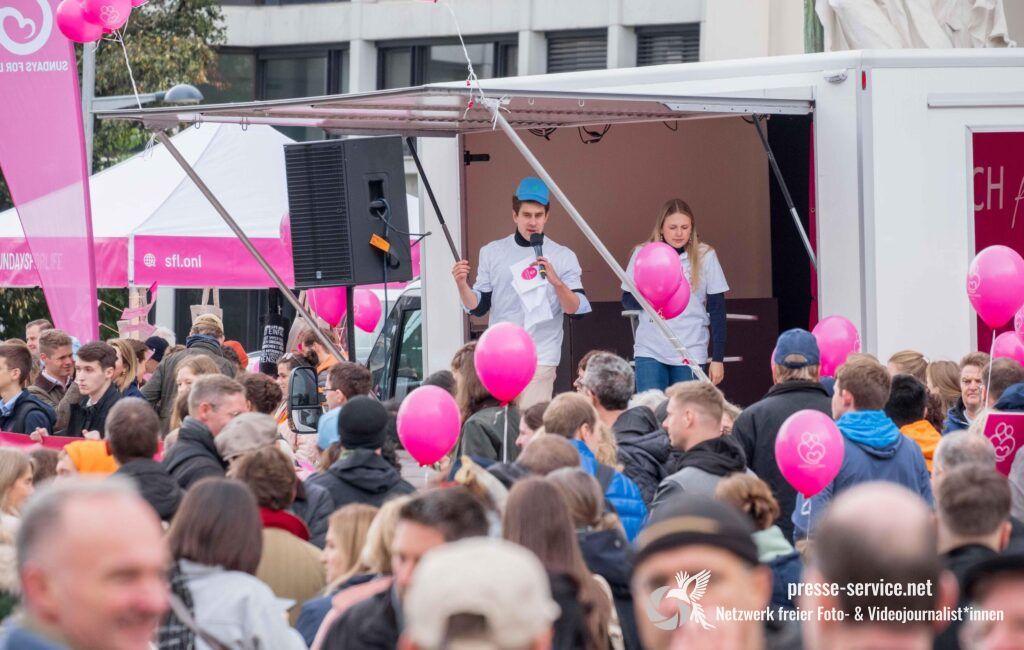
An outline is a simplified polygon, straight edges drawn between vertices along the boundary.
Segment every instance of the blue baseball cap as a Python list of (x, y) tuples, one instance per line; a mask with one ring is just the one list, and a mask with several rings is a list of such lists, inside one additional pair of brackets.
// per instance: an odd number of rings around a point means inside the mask
[(549, 190), (543, 181), (535, 177), (524, 177), (518, 185), (515, 195), (518, 200), (535, 202), (547, 206), (549, 205)]
[[(820, 364), (820, 351), (816, 340), (812, 333), (804, 329), (797, 328), (788, 330), (779, 336), (773, 358), (773, 362), (777, 365), (793, 369)], [(786, 357), (791, 355), (798, 355), (803, 357), (804, 361), (785, 361)]]
[(319, 449), (324, 450), (328, 449), (332, 443), (340, 441), (338, 421), (340, 416), (341, 408), (336, 408), (322, 415), (318, 420), (317, 431), (317, 445)]

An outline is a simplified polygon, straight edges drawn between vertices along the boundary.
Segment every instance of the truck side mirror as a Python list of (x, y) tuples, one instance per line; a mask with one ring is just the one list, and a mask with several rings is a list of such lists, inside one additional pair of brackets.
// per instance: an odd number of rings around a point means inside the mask
[(297, 433), (316, 433), (319, 419), (323, 412), (321, 407), (318, 388), (317, 374), (314, 368), (306, 366), (293, 368), (289, 380), (288, 419), (291, 430)]

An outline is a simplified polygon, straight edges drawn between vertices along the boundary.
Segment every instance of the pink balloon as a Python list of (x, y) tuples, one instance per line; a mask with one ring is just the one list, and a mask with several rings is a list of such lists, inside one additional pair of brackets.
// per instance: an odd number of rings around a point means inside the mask
[(326, 288), (316, 288), (308, 290), (306, 294), (307, 300), (312, 311), (325, 321), (331, 327), (336, 327), (347, 312), (345, 287), (328, 287)]
[(670, 246), (663, 242), (651, 242), (643, 246), (638, 253), (634, 263), (633, 279), (639, 292), (657, 309), (661, 309), (677, 290), (684, 279), (679, 254)]
[(1018, 337), (1024, 342), (1024, 307), (1023, 307), (1016, 312), (1014, 319), (1014, 330)]
[(1000, 245), (994, 245), (986, 248), (977, 254), (969, 266), (966, 286), (969, 299), (974, 309), (985, 323), (991, 328), (996, 329), (1006, 324), (1024, 304), (1024, 258), (1013, 249)]
[(427, 385), (416, 388), (403, 400), (397, 415), (397, 430), (399, 438), (406, 450), (422, 465), (429, 465), (438, 461), (452, 449), (457, 441), (461, 428), (459, 408), (451, 394), (439, 387)]
[(131, 5), (133, 8), (137, 8), (146, 4), (147, 4), (148, 0), (131, 0)]
[(290, 213), (285, 212), (281, 219), (279, 227), (280, 238), (287, 251), (291, 256), (292, 245), (290, 221)]
[(1019, 336), (1014, 332), (1005, 332), (998, 335), (995, 340), (993, 350), (993, 358), (1011, 358), (1024, 365), (1024, 344)]
[(676, 290), (665, 302), (659, 310), (662, 317), (666, 319), (672, 319), (678, 316), (684, 312), (690, 300), (691, 294), (691, 289), (688, 282), (684, 277)]
[(813, 410), (801, 410), (788, 417), (780, 428), (775, 443), (776, 462), (783, 476), (796, 491), (809, 498), (817, 494), (832, 481), (839, 472), (844, 455), (844, 444), (842, 436), (834, 421), (823, 413)]
[(354, 309), (354, 324), (365, 332), (373, 332), (377, 325), (382, 315), (382, 305), (380, 300), (374, 292), (368, 289), (356, 289), (353, 301)]
[(80, 43), (86, 43), (93, 42), (101, 38), (103, 34), (103, 28), (86, 20), (80, 4), (77, 0), (62, 0), (56, 9), (56, 22), (61, 32), (70, 40)]
[(490, 326), (479, 339), (474, 355), (475, 366), (481, 381), (490, 393), (502, 403), (508, 403), (515, 399), (531, 381), (536, 371), (537, 363), (537, 356), (535, 344), (527, 332), (516, 324), (506, 322)]
[(131, 0), (82, 0), (82, 10), (86, 20), (101, 27), (112, 30), (118, 29), (126, 23), (131, 11)]
[(859, 352), (861, 346), (859, 334), (855, 326), (847, 318), (840, 316), (830, 316), (821, 320), (815, 327), (812, 332), (816, 339), (819, 347), (821, 363), (820, 368), (820, 377), (832, 377), (838, 367), (844, 363), (849, 354)]

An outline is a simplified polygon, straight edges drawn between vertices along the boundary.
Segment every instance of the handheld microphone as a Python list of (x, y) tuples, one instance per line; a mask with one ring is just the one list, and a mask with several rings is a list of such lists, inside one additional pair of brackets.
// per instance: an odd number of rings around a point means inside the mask
[[(543, 245), (544, 237), (543, 233), (533, 233), (530, 237), (530, 243), (534, 250), (537, 257), (541, 257), (543, 254)], [(546, 273), (543, 266), (539, 266), (540, 277), (546, 279)]]

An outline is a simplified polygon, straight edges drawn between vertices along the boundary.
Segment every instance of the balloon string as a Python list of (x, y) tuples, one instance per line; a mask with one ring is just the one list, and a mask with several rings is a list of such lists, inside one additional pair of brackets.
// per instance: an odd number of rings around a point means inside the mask
[(986, 384), (985, 399), (987, 403), (990, 392), (992, 369), (992, 361), (994, 357), (994, 350), (996, 338), (996, 330), (992, 329), (992, 342), (990, 352), (990, 361), (988, 365), (988, 375)]
[(504, 428), (503, 451), (503, 463), (508, 463), (508, 431), (509, 409), (507, 402), (504, 408)]
[(121, 31), (122, 32), (114, 31), (115, 40), (121, 45), (127, 69), (138, 108), (141, 109), (142, 105), (137, 86), (133, 73), (123, 35), (123, 31), (127, 26), (127, 21), (124, 27)]

